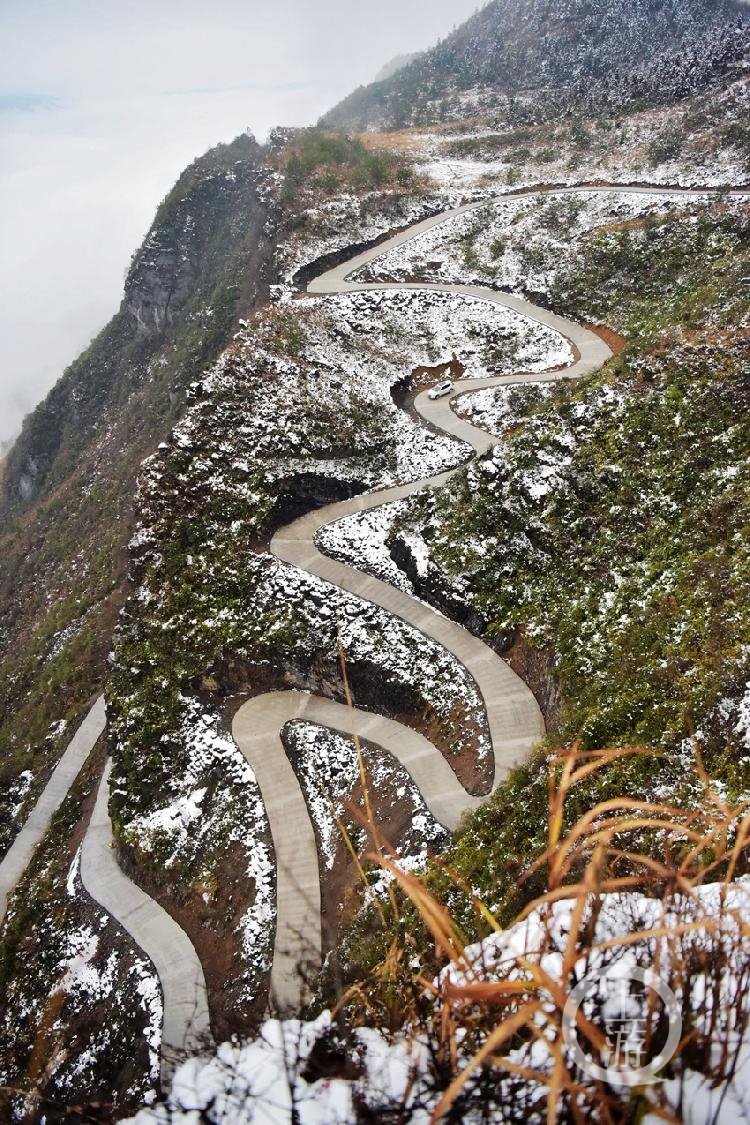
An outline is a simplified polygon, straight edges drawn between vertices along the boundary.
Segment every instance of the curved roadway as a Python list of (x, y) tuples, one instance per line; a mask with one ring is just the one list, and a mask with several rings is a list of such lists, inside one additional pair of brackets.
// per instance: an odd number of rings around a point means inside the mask
[[(448, 828), (455, 828), (463, 812), (482, 802), (465, 791), (443, 755), (420, 734), (388, 719), (301, 692), (272, 692), (247, 701), (236, 714), (232, 728), (237, 744), (256, 772), (271, 827), (277, 863), (277, 914), (271, 989), (280, 1011), (296, 1009), (305, 995), (297, 964), (306, 961), (319, 965), (321, 950), (319, 865), (315, 837), (299, 783), (285, 753), (280, 734), (288, 721), (303, 720), (371, 740), (398, 758), (411, 775), (433, 815)], [(495, 761), (494, 790), (513, 765), (530, 750), (544, 733), (541, 715), (530, 690), (493, 651), (461, 627), (389, 585), (321, 554), (313, 541), (318, 530), (329, 522), (445, 483), (455, 471), (375, 492), (312, 512), (275, 533), (270, 548), (276, 556), (391, 611), (451, 651), (473, 676), (485, 702)], [(109, 762), (104, 772), (82, 850), (81, 878), (90, 895), (118, 921), (155, 964), (161, 982), (164, 1001), (162, 1060), (165, 1074), (179, 1054), (198, 1048), (211, 1037), (204, 974), (192, 944), (176, 922), (121, 871), (116, 862), (107, 807)], [(463, 206), (424, 221), (310, 282), (308, 292), (314, 296), (385, 289), (426, 289), (463, 294), (508, 307), (561, 333), (577, 348), (579, 359), (563, 371), (531, 376), (509, 376), (457, 382), (453, 394), (432, 402), (424, 392), (416, 397), (415, 408), (427, 422), (481, 452), (495, 444), (496, 438), (456, 416), (450, 404), (459, 394), (497, 385), (576, 378), (600, 367), (612, 354), (601, 339), (581, 326), (511, 295), (472, 286), (350, 282), (352, 273), (432, 227), (484, 203)], [(100, 697), (76, 733), (25, 825), (0, 866), (0, 905), (2, 909), (85, 760), (105, 726), (104, 706)], [(711, 190), (611, 186), (603, 188), (573, 188), (525, 194), (618, 193), (710, 197)]]
[(102, 775), (94, 807), (82, 846), (80, 872), (82, 884), (90, 896), (119, 923), (151, 961), (158, 975), (162, 991), (163, 1011), (161, 1050), (162, 1081), (167, 1078), (176, 1064), (189, 1053), (195, 1053), (207, 1045), (211, 1038), (206, 984), (201, 963), (189, 938), (173, 918), (123, 872), (117, 862), (108, 808), (109, 784), (112, 762), (108, 760)]
[(433, 816), (448, 829), (455, 830), (465, 809), (479, 806), (481, 798), (468, 796), (447, 761), (423, 735), (391, 719), (304, 692), (270, 692), (251, 699), (238, 710), (232, 726), (233, 737), (255, 772), (263, 797), (272, 834), (276, 865), (277, 932), (271, 978), (274, 1007), (282, 1012), (298, 1010), (304, 997), (306, 972), (300, 973), (300, 966), (319, 967), (322, 942), (319, 859), (315, 835), (298, 779), (286, 754), (281, 737), (284, 726), (293, 721), (311, 722), (338, 732), (367, 739), (393, 755), (407, 769)]
[[(465, 811), (476, 807), (480, 800), (467, 793), (441, 753), (430, 743), (403, 726), (365, 712), (350, 713), (345, 706), (295, 692), (278, 692), (254, 698), (239, 709), (233, 724), (233, 737), (256, 773), (269, 820), (275, 850), (277, 878), (276, 931), (270, 989), (276, 1006), (281, 1012), (298, 1010), (306, 995), (302, 964), (319, 963), (321, 951), (320, 877), (317, 847), (305, 800), (281, 742), (280, 731), (287, 722), (301, 718), (341, 731), (367, 737), (397, 757), (412, 775), (432, 813), (447, 827), (454, 828)], [(362, 495), (312, 511), (276, 532), (269, 547), (273, 555), (395, 614), (451, 652), (473, 676), (485, 706), (494, 759), (493, 791), (544, 735), (543, 718), (531, 690), (488, 645), (425, 604), (382, 581), (323, 554), (314, 543), (319, 529), (342, 518), (445, 484), (458, 469)], [(429, 423), (481, 453), (496, 443), (495, 437), (457, 417), (449, 405), (458, 395), (483, 388), (531, 380), (540, 382), (579, 377), (599, 368), (613, 353), (599, 337), (577, 324), (512, 295), (472, 286), (350, 282), (349, 277), (356, 271), (428, 229), (476, 207), (475, 203), (427, 220), (309, 282), (308, 294), (319, 296), (378, 290), (429, 290), (469, 296), (510, 308), (559, 332), (573, 344), (580, 358), (563, 371), (533, 376), (504, 376), (456, 382), (452, 395), (432, 401), (425, 391), (415, 399), (415, 409)]]
[[(321, 943), (319, 862), (314, 833), (300, 786), (284, 751), (279, 732), (285, 723), (302, 717), (345, 732), (351, 731), (352, 715), (341, 705), (295, 692), (277, 692), (255, 698), (239, 709), (233, 724), (234, 738), (258, 777), (275, 847), (277, 874), (276, 934), (270, 989), (280, 1011), (297, 1011), (306, 996), (301, 964), (320, 961)], [(390, 611), (448, 649), (473, 676), (485, 705), (494, 756), (494, 791), (512, 767), (530, 752), (544, 734), (543, 718), (529, 688), (492, 649), (457, 624), (386, 583), (322, 554), (314, 540), (319, 529), (344, 517), (445, 484), (458, 469), (429, 478), (372, 492), (310, 512), (276, 532), (269, 547), (275, 556)], [(435, 226), (485, 205), (483, 201), (459, 207), (425, 220), (311, 280), (306, 290), (313, 297), (383, 290), (426, 290), (465, 295), (509, 308), (560, 333), (575, 347), (579, 359), (564, 370), (533, 375), (496, 377), (457, 381), (451, 395), (432, 401), (424, 391), (413, 403), (421, 417), (438, 429), (468, 444), (479, 454), (494, 446), (498, 439), (454, 414), (450, 404), (461, 394), (494, 386), (578, 378), (600, 368), (613, 354), (604, 341), (588, 329), (514, 295), (469, 285), (354, 282), (349, 279), (360, 269)], [(366, 713), (354, 712), (355, 732), (372, 740), (399, 758), (422, 788), (405, 757), (414, 732)], [(476, 807), (478, 799), (467, 794), (452, 772), (438, 808), (431, 788), (421, 789), (427, 805), (448, 828), (456, 824), (464, 811)], [(533, 192), (525, 195), (597, 193), (711, 196), (711, 190), (611, 187), (592, 187)], [(447, 762), (430, 742), (424, 756), (444, 778)], [(325, 707), (325, 718), (314, 718), (315, 709)]]

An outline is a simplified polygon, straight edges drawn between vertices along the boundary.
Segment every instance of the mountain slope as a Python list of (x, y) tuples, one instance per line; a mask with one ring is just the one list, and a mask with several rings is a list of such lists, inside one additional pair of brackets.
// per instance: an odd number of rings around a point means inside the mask
[(73, 722), (102, 678), (111, 627), (125, 573), (125, 551), (139, 466), (181, 413), (187, 385), (227, 341), (238, 316), (255, 308), (267, 295), (266, 263), (271, 247), (264, 232), (270, 211), (263, 199), (266, 173), (259, 166), (260, 147), (246, 136), (208, 152), (187, 169), (163, 204), (128, 274), (122, 306), (112, 320), (24, 423), (23, 431), (4, 462), (0, 496), (0, 669), (0, 791), (7, 797), (0, 818), (0, 851), (24, 813), (65, 740), (66, 722)]
[(737, 0), (494, 0), (444, 40), (389, 78), (358, 89), (321, 119), (323, 125), (360, 130), (399, 127), (500, 110), (510, 114), (555, 116), (575, 109), (624, 106), (640, 100), (667, 102), (689, 95), (730, 73), (735, 75), (748, 51), (749, 10)]
[(390, 78), (418, 57), (419, 52), (414, 52), (404, 55), (398, 55), (381, 67), (372, 82), (381, 82)]
[[(164, 342), (164, 333), (180, 319), (196, 320), (202, 303), (220, 296), (215, 290), (221, 279), (227, 290), (218, 310), (212, 307), (201, 334), (203, 347), (209, 352), (208, 329), (220, 336), (240, 293), (229, 274), (228, 256), (237, 254), (236, 242), (242, 239), (251, 224), (259, 145), (247, 137), (240, 137), (232, 145), (220, 146), (192, 164), (163, 202), (141, 248), (135, 253), (125, 284), (125, 298), (116, 316), (54, 387), (42, 404), (26, 418), (21, 435), (8, 454), (0, 498), (0, 512), (7, 512), (40, 493), (44, 485), (63, 480), (74, 455), (90, 437), (90, 427), (99, 423), (103, 412), (128, 385), (143, 382), (143, 367)], [(233, 269), (239, 278), (238, 262)]]
[[(684, 699), (702, 736), (706, 766), (731, 795), (749, 789), (742, 712), (747, 671), (747, 450), (748, 217), (735, 199), (645, 195), (507, 195), (512, 184), (620, 180), (725, 184), (744, 182), (749, 90), (711, 89), (678, 107), (494, 131), (461, 118), (508, 96), (493, 81), (492, 13), (548, 15), (548, 82), (559, 81), (583, 31), (588, 43), (575, 81), (611, 65), (622, 44), (601, 31), (602, 13), (627, 11), (614, 3), (521, 4), (492, 5), (453, 38), (457, 61), (414, 92), (418, 112), (456, 110), (450, 127), (410, 136), (349, 138), (319, 130), (279, 130), (262, 152), (246, 137), (212, 152), (188, 169), (164, 204), (130, 272), (119, 314), (29, 421), (8, 465), (2, 511), (11, 527), (0, 542), (0, 645), (7, 650), (0, 693), (0, 847), (18, 827), (85, 701), (107, 674), (108, 750), (113, 760), (111, 812), (120, 866), (186, 931), (205, 969), (214, 1034), (226, 1038), (251, 1030), (263, 1009), (275, 928), (273, 843), (258, 782), (230, 733), (237, 706), (292, 688), (344, 699), (342, 652), (355, 705), (393, 718), (427, 736), (463, 780), (487, 779), (488, 745), (481, 699), (465, 668), (404, 621), (287, 563), (270, 549), (270, 537), (294, 516), (343, 497), (452, 467), (467, 453), (412, 420), (409, 393), (446, 370), (540, 371), (554, 366), (536, 325), (507, 321), (486, 301), (452, 303), (432, 290), (300, 297), (308, 281), (396, 232), (469, 199), (482, 206), (408, 240), (357, 280), (440, 281), (513, 289), (631, 340), (631, 347), (602, 374), (539, 401), (520, 394), (513, 425), (502, 424), (503, 457), (476, 460), (425, 513), (402, 506), (391, 548), (385, 523), (355, 536), (354, 566), (365, 571), (381, 540), (389, 573), (503, 650), (540, 700), (552, 739), (567, 743), (582, 731), (591, 746), (636, 735), (665, 753), (599, 774), (603, 795), (645, 797), (684, 787), (689, 755), (673, 717)], [(7, 1018), (0, 1039), (0, 1080), (19, 1120), (32, 1120), (28, 1097), (75, 1103), (87, 1107), (136, 1105), (149, 1080), (147, 1044), (157, 1052), (160, 1021), (138, 1003), (139, 949), (91, 906), (75, 859), (106, 748), (95, 752), (13, 898), (0, 938), (0, 988)], [(361, 777), (354, 743), (303, 721), (284, 735), (318, 837), (326, 928), (355, 913), (356, 867), (371, 850), (359, 816)], [(545, 846), (549, 771), (538, 756), (463, 830), (449, 862), (507, 921), (530, 886), (518, 876)], [(677, 58), (675, 72), (699, 83), (721, 73), (722, 41), (710, 13), (736, 11), (729, 3), (673, 8), (638, 2), (630, 8), (629, 67), (655, 26), (666, 43), (706, 34), (718, 51), (708, 70)], [(407, 793), (408, 774), (383, 785), (385, 755), (369, 745), (376, 816), (392, 845), (410, 855), (433, 846), (433, 826)], [(353, 981), (374, 963), (381, 942), (364, 911), (338, 945)], [(513, 82), (542, 57), (536, 26), (516, 29), (524, 63), (512, 56)], [(102, 977), (96, 995), (79, 990), (67, 963)], [(459, 896), (453, 904), (468, 935), (484, 923)], [(594, 784), (576, 787), (581, 812), (599, 798)], [(670, 56), (643, 46), (651, 76)], [(117, 954), (117, 987), (106, 992), (112, 942)], [(503, 397), (476, 407), (505, 418)], [(87, 926), (98, 939), (80, 953), (80, 935)]]

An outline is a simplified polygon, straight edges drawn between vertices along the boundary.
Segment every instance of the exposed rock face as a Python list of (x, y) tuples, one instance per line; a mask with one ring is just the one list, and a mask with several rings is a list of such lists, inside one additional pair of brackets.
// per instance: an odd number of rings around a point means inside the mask
[(494, 0), (438, 45), (386, 79), (357, 90), (325, 116), (322, 123), (361, 130), (430, 122), (453, 116), (483, 115), (493, 111), (512, 117), (553, 117), (583, 109), (617, 109), (641, 100), (667, 103), (694, 93), (726, 75), (735, 75), (747, 62), (750, 45), (750, 8), (737, 0)]
[(176, 307), (184, 302), (194, 280), (192, 264), (188, 257), (180, 258), (178, 247), (161, 248), (153, 232), (144, 247), (144, 259), (138, 264), (142, 267), (129, 275), (126, 291), (127, 310), (134, 319), (140, 331), (147, 334), (154, 330), (159, 331), (171, 320), (173, 313), (170, 308), (174, 297)]
[[(246, 135), (227, 145), (220, 145), (197, 160), (185, 171), (160, 208), (142, 247), (136, 253), (125, 283), (125, 296), (119, 312), (24, 423), (23, 431), (7, 457), (0, 487), (0, 511), (31, 503), (48, 482), (64, 480), (98, 428), (104, 426), (107, 409), (116, 404), (120, 421), (132, 394), (155, 378), (171, 378), (171, 385), (165, 389), (166, 410), (176, 410), (192, 377), (225, 344), (238, 317), (264, 302), (270, 285), (267, 270), (273, 239), (273, 208), (266, 191), (267, 172), (259, 165), (260, 146)], [(140, 417), (133, 418), (134, 429), (142, 425)]]
[(37, 461), (33, 456), (29, 456), (26, 460), (25, 469), (21, 473), (18, 479), (18, 494), (23, 501), (28, 500), (33, 494), (36, 480), (40, 467)]
[(392, 559), (408, 578), (416, 594), (425, 601), (461, 624), (471, 632), (482, 637), (499, 652), (505, 652), (513, 642), (513, 636), (504, 634), (491, 638), (487, 637), (488, 623), (478, 611), (465, 601), (454, 595), (446, 585), (444, 577), (436, 567), (432, 566), (423, 569), (416, 558), (410, 541), (397, 532), (393, 536), (390, 546), (390, 554)]
[(363, 482), (338, 480), (321, 474), (307, 473), (295, 473), (291, 477), (279, 481), (277, 499), (270, 525), (272, 531), (311, 511), (315, 510), (325, 505), (348, 499), (364, 491), (366, 486)]
[(222, 162), (204, 172), (199, 160), (187, 169), (163, 204), (142, 246), (135, 256), (125, 284), (125, 305), (140, 334), (159, 332), (172, 322), (194, 293), (201, 276), (216, 250), (217, 233), (224, 227), (230, 227), (238, 237), (242, 236), (246, 217), (247, 201), (255, 196), (258, 176), (255, 160), (261, 149), (251, 138), (244, 137), (235, 142), (243, 157), (228, 167)]

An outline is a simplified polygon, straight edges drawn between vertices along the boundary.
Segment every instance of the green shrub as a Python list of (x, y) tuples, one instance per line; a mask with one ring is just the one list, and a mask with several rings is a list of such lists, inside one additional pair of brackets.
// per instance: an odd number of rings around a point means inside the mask
[(676, 158), (682, 153), (686, 138), (684, 131), (676, 126), (669, 126), (650, 142), (647, 149), (647, 158), (652, 168)]

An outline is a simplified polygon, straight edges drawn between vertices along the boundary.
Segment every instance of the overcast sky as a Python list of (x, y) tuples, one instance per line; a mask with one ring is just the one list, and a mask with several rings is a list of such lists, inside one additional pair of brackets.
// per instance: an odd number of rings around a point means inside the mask
[(382, 0), (366, 5), (347, 0), (200, 0), (0, 0), (3, 64), (0, 101), (0, 443), (15, 435), (22, 419), (117, 308), (128, 261), (150, 223), (156, 205), (191, 159), (218, 141), (230, 139), (249, 126), (260, 138), (275, 124), (307, 125), (358, 84), (367, 82), (392, 56), (426, 48), (475, 11), (479, 0)]

